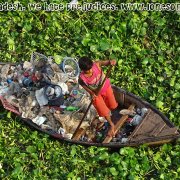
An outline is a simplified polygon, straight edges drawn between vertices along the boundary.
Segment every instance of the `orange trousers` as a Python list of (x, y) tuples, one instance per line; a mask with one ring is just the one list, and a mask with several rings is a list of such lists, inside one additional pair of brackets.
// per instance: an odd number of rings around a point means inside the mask
[(111, 86), (109, 86), (106, 91), (105, 93), (101, 94), (100, 94), (93, 100), (93, 104), (97, 111), (99, 116), (102, 117), (104, 117), (110, 115), (110, 111), (114, 109), (118, 106), (118, 104), (115, 99), (113, 91)]

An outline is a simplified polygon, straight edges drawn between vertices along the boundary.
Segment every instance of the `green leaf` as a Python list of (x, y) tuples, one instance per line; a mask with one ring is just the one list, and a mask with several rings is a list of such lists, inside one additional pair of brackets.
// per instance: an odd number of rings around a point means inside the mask
[(165, 178), (164, 174), (161, 174), (160, 177), (160, 179), (165, 179)]
[(97, 50), (97, 46), (96, 45), (92, 45), (91, 47), (90, 45), (90, 49), (92, 52), (96, 52)]
[(83, 37), (82, 44), (85, 46), (87, 46), (91, 39), (85, 37), (84, 39)]
[(158, 81), (162, 82), (164, 79), (162, 76), (159, 76), (157, 77)]
[(49, 36), (47, 34), (45, 37), (45, 40), (49, 40)]
[(36, 160), (38, 160), (38, 154), (36, 153), (31, 153), (31, 157), (35, 159)]
[(130, 157), (134, 157), (135, 153), (134, 149), (133, 148), (129, 148), (128, 150), (128, 154)]
[(174, 86), (176, 77), (172, 77), (174, 78), (171, 78), (170, 82), (170, 86)]
[(113, 167), (112, 168), (111, 166), (110, 171), (113, 176), (117, 176), (118, 175), (118, 171)]
[(109, 26), (105, 26), (105, 30), (108, 31), (109, 31), (110, 27)]
[(162, 109), (163, 109), (163, 107), (164, 103), (161, 101), (157, 101), (156, 104), (157, 108)]
[(147, 11), (142, 11), (142, 15), (146, 17), (147, 16), (149, 15), (149, 12)]
[(38, 150), (43, 150), (44, 148), (44, 144), (40, 142), (40, 143), (37, 144), (38, 148)]
[(54, 55), (55, 62), (58, 64), (60, 64), (63, 58), (62, 56), (58, 55)]
[(71, 172), (66, 176), (69, 178), (75, 178), (75, 176), (73, 172)]
[(103, 154), (99, 156), (100, 161), (101, 160), (104, 160), (109, 158), (109, 156), (107, 152), (104, 152)]
[(103, 51), (105, 51), (109, 49), (110, 47), (110, 46), (107, 40), (105, 39), (104, 39), (100, 41), (100, 49)]
[(72, 158), (76, 153), (76, 147), (74, 146), (72, 146), (71, 153)]
[(173, 98), (177, 98), (176, 99), (180, 98), (180, 92), (177, 92), (173, 94)]
[(11, 112), (10, 110), (7, 114), (7, 118), (9, 118), (10, 120), (11, 116)]
[(117, 63), (119, 67), (120, 66), (121, 66), (123, 62), (123, 60), (121, 58), (120, 61), (119, 59)]
[(12, 175), (16, 177), (17, 176), (18, 176), (22, 173), (23, 169), (23, 167), (19, 164), (17, 164), (15, 168), (12, 172)]
[(112, 50), (116, 52), (121, 52), (121, 48), (117, 46), (113, 46)]
[(35, 153), (36, 152), (36, 148), (33, 146), (28, 146), (26, 149), (27, 152), (31, 153)]
[(147, 28), (143, 27), (141, 29), (141, 34), (142, 36), (146, 35), (146, 29)]
[(116, 164), (119, 164), (120, 162), (120, 155), (119, 154), (115, 152), (116, 153), (113, 153), (110, 157), (110, 161), (112, 161)]
[(142, 64), (147, 65), (149, 61), (148, 57), (147, 59), (146, 57), (142, 62)]
[(12, 38), (8, 38), (7, 43), (10, 45), (14, 45), (15, 43), (13, 39)]
[(122, 170), (127, 170), (128, 169), (128, 165), (126, 161), (122, 161), (120, 162), (122, 165), (121, 167), (121, 164), (118, 168), (119, 170), (124, 169)]
[(121, 28), (124, 32), (126, 29), (126, 22), (122, 22), (120, 25)]
[(30, 31), (32, 28), (33, 27), (29, 24), (26, 24), (23, 29), (26, 31)]
[(120, 154), (123, 155), (125, 154), (125, 148), (121, 148), (120, 150)]

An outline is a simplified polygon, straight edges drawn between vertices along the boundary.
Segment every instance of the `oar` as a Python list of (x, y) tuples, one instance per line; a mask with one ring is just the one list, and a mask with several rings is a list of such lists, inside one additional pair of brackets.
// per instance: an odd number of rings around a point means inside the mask
[[(93, 102), (93, 99), (92, 99), (89, 105), (84, 114), (84, 115), (81, 120), (73, 135), (72, 139), (75, 137), (79, 129), (87, 114)], [(109, 75), (113, 66), (111, 65), (108, 70), (104, 79), (102, 83), (98, 89), (97, 94), (96, 92), (97, 97), (100, 92), (105, 82), (105, 81)]]

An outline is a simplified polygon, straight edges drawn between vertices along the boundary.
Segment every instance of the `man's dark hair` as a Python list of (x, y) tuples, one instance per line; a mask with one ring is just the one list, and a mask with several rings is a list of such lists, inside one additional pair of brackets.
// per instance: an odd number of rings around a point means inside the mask
[(91, 69), (93, 65), (93, 61), (89, 58), (85, 56), (83, 57), (81, 57), (78, 62), (79, 64), (80, 69), (84, 71), (87, 71)]

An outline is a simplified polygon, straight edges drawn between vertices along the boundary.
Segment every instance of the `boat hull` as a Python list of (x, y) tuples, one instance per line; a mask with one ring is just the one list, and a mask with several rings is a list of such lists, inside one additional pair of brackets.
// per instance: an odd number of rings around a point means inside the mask
[[(28, 125), (32, 128), (42, 132), (48, 134), (52, 137), (60, 141), (64, 141), (69, 143), (82, 145), (85, 146), (95, 146), (102, 147), (117, 148), (129, 146), (134, 147), (144, 144), (146, 144), (150, 146), (154, 146), (161, 145), (161, 144), (173, 142), (179, 139), (180, 135), (180, 132), (166, 116), (149, 103), (148, 102), (143, 100), (139, 97), (120, 88), (115, 86), (113, 86), (113, 90), (115, 95), (115, 97), (120, 106), (129, 108), (128, 107), (132, 104), (139, 108), (143, 108), (144, 107), (149, 109), (150, 114), (145, 117), (146, 121), (144, 120), (136, 127), (132, 134), (127, 138), (130, 140), (124, 143), (118, 142), (101, 143), (87, 142), (82, 141), (64, 138), (63, 136), (52, 130), (48, 130), (42, 129), (37, 125), (33, 123), (31, 119), (26, 119), (21, 117), (21, 115), (17, 113), (18, 112), (12, 110), (13, 113), (17, 116), (18, 116), (21, 121)], [(6, 109), (10, 110), (13, 108), (8, 108), (8, 105), (4, 103), (1, 98), (1, 105)], [(147, 130), (145, 124), (150, 123), (155, 127), (151, 127), (150, 130)], [(159, 129), (155, 129), (156, 125), (156, 121), (158, 121), (159, 125)], [(154, 119), (151, 117), (153, 115)], [(145, 134), (150, 134), (148, 135), (143, 135)]]

